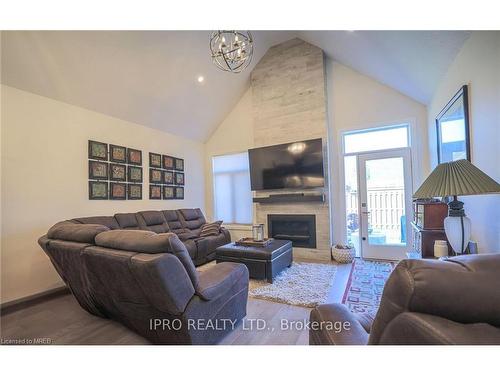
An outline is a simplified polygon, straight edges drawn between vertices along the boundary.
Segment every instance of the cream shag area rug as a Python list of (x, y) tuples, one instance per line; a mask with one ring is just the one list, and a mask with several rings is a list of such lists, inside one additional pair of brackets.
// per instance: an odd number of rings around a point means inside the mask
[[(287, 304), (308, 307), (314, 307), (325, 302), (332, 287), (337, 266), (328, 264), (308, 263), (302, 263), (294, 262), (291, 267), (283, 270), (279, 275), (275, 277), (271, 285), (264, 280), (256, 280), (250, 279), (249, 288), (249, 297), (264, 299)], [(196, 268), (201, 272), (213, 267), (216, 263), (212, 262)]]

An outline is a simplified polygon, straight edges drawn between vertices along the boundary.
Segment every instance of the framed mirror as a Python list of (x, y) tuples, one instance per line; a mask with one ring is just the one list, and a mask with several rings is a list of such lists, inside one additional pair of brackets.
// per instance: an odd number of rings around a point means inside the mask
[(450, 162), (455, 160), (466, 159), (471, 162), (470, 151), (469, 120), (468, 105), (468, 88), (465, 84), (453, 97), (438, 115), (436, 118), (437, 140), (438, 163)]

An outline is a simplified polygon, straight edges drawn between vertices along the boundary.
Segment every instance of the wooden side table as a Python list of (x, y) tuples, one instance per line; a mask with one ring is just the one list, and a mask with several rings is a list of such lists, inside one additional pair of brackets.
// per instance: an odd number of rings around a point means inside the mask
[[(419, 226), (414, 222), (412, 222), (413, 240), (413, 252), (420, 253), (422, 258), (434, 258), (434, 242), (437, 240), (443, 240), (447, 241), (447, 238), (444, 229), (424, 229)], [(453, 256), (453, 251), (448, 242), (448, 255)]]

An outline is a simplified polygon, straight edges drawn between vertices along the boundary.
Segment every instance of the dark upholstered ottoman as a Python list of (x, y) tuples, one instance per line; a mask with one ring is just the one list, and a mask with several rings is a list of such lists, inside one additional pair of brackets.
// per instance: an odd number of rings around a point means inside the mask
[(290, 267), (293, 259), (292, 252), (292, 242), (287, 240), (273, 240), (268, 246), (264, 247), (238, 246), (234, 242), (226, 245), (221, 246), (216, 249), (216, 259), (217, 263), (224, 262), (235, 262), (245, 264), (249, 270), (250, 278), (257, 279), (267, 279), (268, 282), (272, 283), (274, 277), (286, 267)]

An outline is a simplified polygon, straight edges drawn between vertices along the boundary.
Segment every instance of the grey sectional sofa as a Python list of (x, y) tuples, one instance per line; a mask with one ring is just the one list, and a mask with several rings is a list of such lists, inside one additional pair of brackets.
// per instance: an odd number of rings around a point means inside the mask
[(200, 234), (202, 225), (207, 222), (201, 210), (198, 208), (195, 209), (164, 210), (162, 211), (143, 211), (136, 213), (119, 213), (112, 216), (97, 216), (72, 219), (66, 222), (80, 224), (96, 224), (103, 225), (112, 230), (120, 229), (133, 230), (143, 230), (152, 231), (156, 233), (172, 233), (176, 234), (186, 247), (193, 261), (196, 266), (209, 262), (215, 258), (215, 250), (217, 247), (231, 242), (230, 232), (222, 227), (219, 236), (213, 236), (204, 238), (199, 236)]
[(229, 331), (246, 315), (248, 288), (248, 270), (243, 264), (221, 263), (203, 272), (196, 271), (195, 265), (206, 262), (213, 258), (216, 247), (230, 241), (229, 233), (222, 228), (220, 235), (203, 238), (198, 236), (205, 221), (200, 209), (184, 209), (173, 211), (145, 211), (134, 214), (80, 218), (57, 223), (38, 242), (50, 259), (57, 271), (83, 308), (94, 315), (118, 321), (155, 343), (174, 344), (211, 344), (216, 342)]

